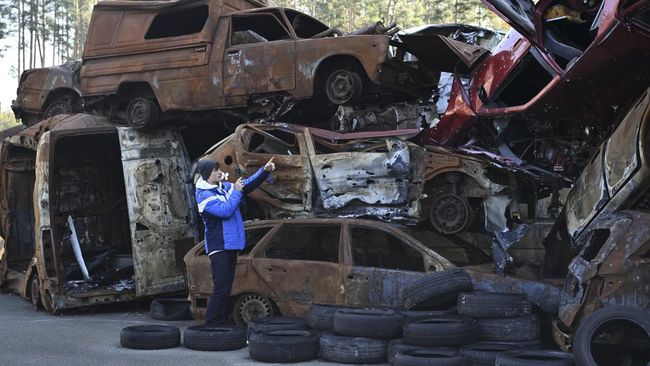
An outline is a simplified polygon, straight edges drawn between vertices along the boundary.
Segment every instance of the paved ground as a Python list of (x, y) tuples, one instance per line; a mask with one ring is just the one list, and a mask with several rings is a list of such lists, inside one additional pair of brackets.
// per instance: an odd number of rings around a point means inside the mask
[[(250, 359), (247, 348), (241, 350), (228, 352), (198, 352), (181, 347), (172, 349), (151, 351), (141, 351), (122, 348), (119, 343), (120, 330), (127, 326), (143, 324), (167, 324), (148, 317), (147, 309), (138, 310), (136, 305), (100, 308), (93, 313), (86, 311), (68, 312), (62, 315), (54, 316), (42, 311), (35, 312), (29, 302), (13, 294), (2, 294), (0, 298), (0, 366), (39, 365), (117, 365), (157, 366), (190, 364), (195, 365), (269, 365), (256, 362)], [(297, 364), (306, 366), (327, 365), (333, 366), (337, 364), (318, 361)], [(182, 328), (195, 324), (194, 321), (167, 323)]]

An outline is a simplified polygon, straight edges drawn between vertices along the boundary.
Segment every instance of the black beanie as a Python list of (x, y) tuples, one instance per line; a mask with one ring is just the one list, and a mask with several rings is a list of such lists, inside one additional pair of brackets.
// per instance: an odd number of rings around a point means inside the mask
[(207, 160), (201, 160), (197, 162), (196, 168), (196, 172), (199, 173), (204, 180), (207, 180), (212, 173), (214, 169), (218, 169), (219, 168), (219, 164), (215, 161), (206, 159)]

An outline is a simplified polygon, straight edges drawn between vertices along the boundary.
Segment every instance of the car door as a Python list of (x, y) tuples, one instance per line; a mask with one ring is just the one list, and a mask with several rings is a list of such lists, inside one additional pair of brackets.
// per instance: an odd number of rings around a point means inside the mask
[(331, 211), (343, 208), (356, 199), (368, 205), (387, 206), (395, 206), (400, 209), (404, 208), (408, 198), (412, 172), (411, 157), (407, 143), (398, 139), (389, 138), (360, 141), (354, 150), (345, 144), (333, 144), (325, 140), (308, 134), (306, 138), (308, 146), (310, 159), (318, 191), (320, 208), (326, 211)]
[(235, 133), (237, 175), (247, 177), (253, 174), (273, 157), (276, 168), (272, 175), (272, 184), (263, 184), (260, 188), (247, 195), (255, 201), (272, 210), (271, 216), (280, 215), (287, 212), (311, 212), (312, 203), (312, 177), (310, 164), (305, 145), (303, 133), (298, 130), (277, 126), (241, 125)]
[(255, 13), (243, 15), (232, 15), (231, 20), (230, 43), (224, 54), (224, 95), (232, 97), (291, 90), (295, 89), (295, 41), (287, 28), (280, 13), (275, 14), (270, 13)]
[(342, 232), (340, 223), (314, 223), (298, 221), (283, 223), (269, 240), (264, 245), (254, 249), (252, 264), (254, 270), (271, 289), (278, 301), (291, 308), (305, 310), (310, 303), (329, 304), (340, 304), (343, 299), (341, 288), (343, 271), (341, 261), (342, 255), (341, 238)]
[(182, 257), (194, 244), (197, 238), (195, 206), (189, 175), (189, 161), (179, 133), (171, 128), (161, 128), (145, 132), (123, 127), (118, 128), (127, 199), (134, 265), (136, 292), (138, 296), (150, 295), (184, 290), (184, 283)]
[(403, 305), (400, 294), (405, 285), (422, 276), (425, 272), (425, 260), (424, 253), (407, 241), (391, 232), (380, 225), (355, 224), (348, 226), (347, 233), (348, 240), (346, 269), (344, 281), (345, 304), (352, 306), (383, 306), (398, 307)]

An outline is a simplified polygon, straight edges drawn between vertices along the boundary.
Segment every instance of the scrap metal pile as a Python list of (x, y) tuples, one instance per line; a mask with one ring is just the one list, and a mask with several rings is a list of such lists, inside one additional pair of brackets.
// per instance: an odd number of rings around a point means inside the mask
[[(552, 318), (553, 338), (565, 350), (594, 343), (599, 350), (620, 347), (621, 353), (594, 351), (601, 364), (643, 360), (648, 354), (650, 335), (636, 332), (645, 320), (630, 317), (626, 307), (645, 309), (650, 306), (650, 288), (641, 284), (650, 276), (650, 235), (646, 221), (650, 220), (648, 149), (650, 109), (650, 0), (567, 0), (517, 1), (484, 0), (484, 4), (513, 27), (507, 34), (463, 24), (429, 25), (406, 30), (379, 22), (346, 34), (294, 9), (266, 6), (260, 1), (181, 0), (164, 2), (100, 1), (94, 9), (81, 62), (23, 72), (12, 108), (25, 127), (3, 132), (0, 178), (1, 234), (5, 241), (0, 247), (0, 283), (52, 311), (188, 290), (194, 316), (202, 316), (211, 287), (200, 243), (201, 232), (192, 193), (192, 160), (215, 159), (230, 177), (249, 176), (273, 155), (277, 168), (272, 180), (248, 196), (243, 206), (245, 218), (262, 220), (246, 225), (248, 247), (239, 259), (245, 268), (294, 268), (301, 280), (281, 280), (259, 269), (235, 280), (233, 318), (245, 324), (255, 314), (306, 315), (310, 303), (356, 306), (398, 306), (399, 291), (422, 273), (464, 267), (478, 290), (525, 293), (539, 311)], [(609, 308), (614, 320), (635, 326), (593, 326), (598, 309)], [(329, 287), (315, 290), (326, 277)]]

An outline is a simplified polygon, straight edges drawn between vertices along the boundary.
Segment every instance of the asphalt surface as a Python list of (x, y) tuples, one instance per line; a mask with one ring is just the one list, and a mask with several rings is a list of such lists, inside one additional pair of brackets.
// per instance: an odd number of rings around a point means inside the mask
[[(223, 352), (205, 352), (195, 351), (180, 347), (171, 349), (147, 351), (134, 350), (121, 347), (119, 341), (121, 329), (127, 326), (149, 324), (165, 324), (177, 326), (182, 329), (197, 323), (193, 321), (167, 322), (158, 321), (149, 317), (147, 304), (142, 304), (138, 310), (138, 304), (133, 304), (96, 308), (92, 311), (85, 310), (65, 312), (61, 315), (51, 315), (42, 311), (35, 311), (29, 302), (14, 294), (1, 294), (0, 299), (0, 366), (39, 365), (81, 365), (85, 366), (104, 365), (153, 365), (157, 366), (190, 364), (194, 365), (271, 365), (254, 361), (249, 357), (247, 348), (235, 351)], [(309, 366), (338, 364), (320, 361), (314, 361), (295, 364)]]

